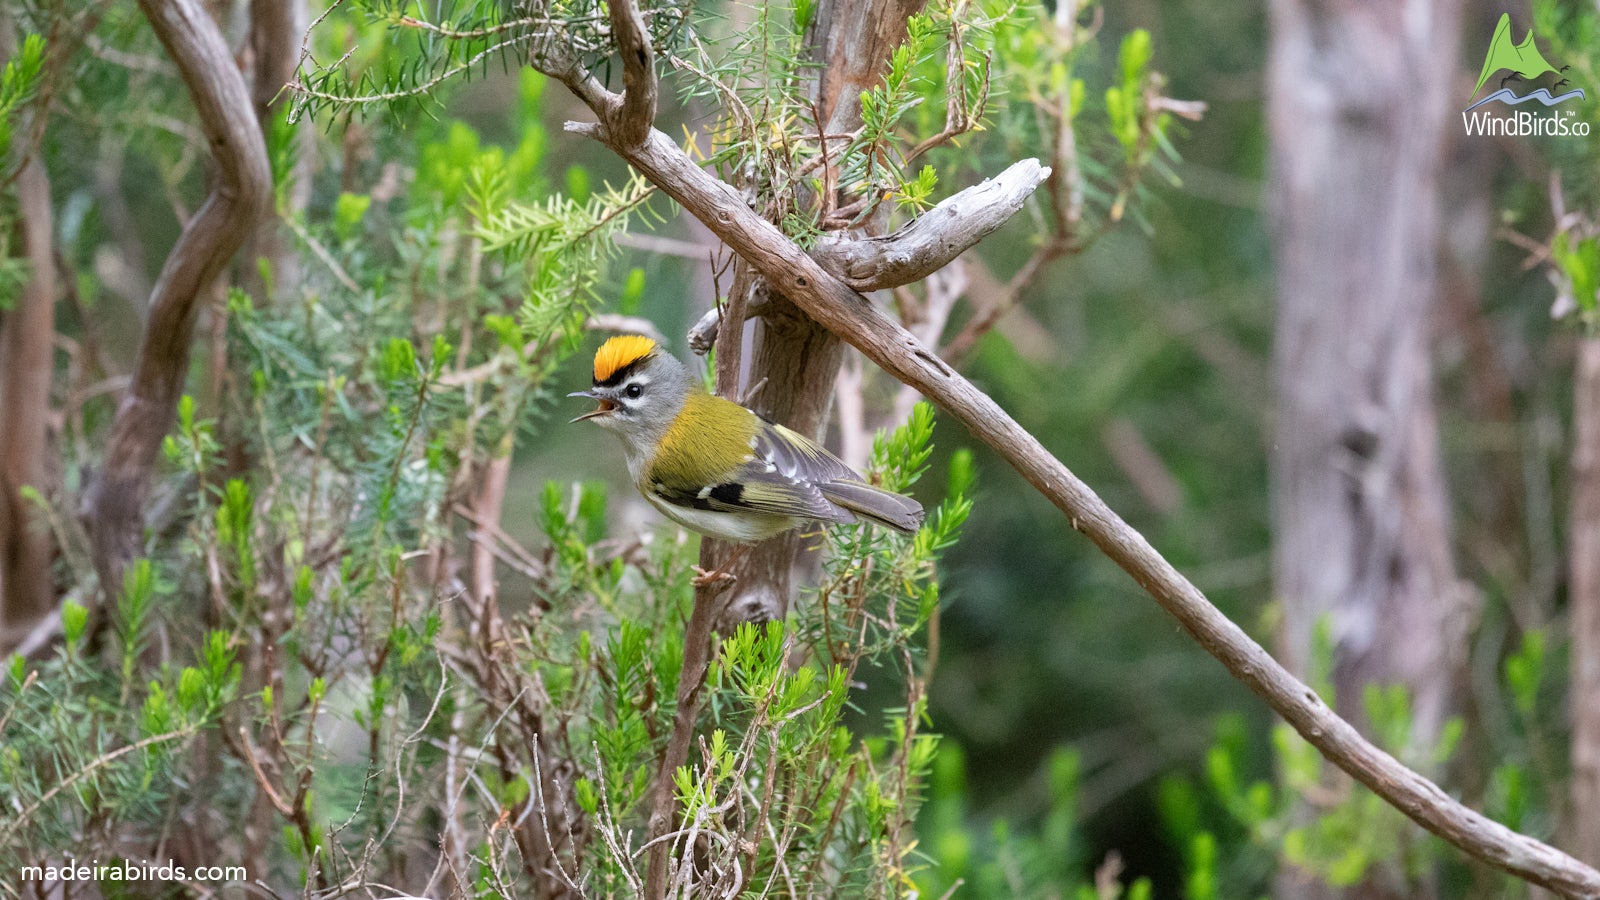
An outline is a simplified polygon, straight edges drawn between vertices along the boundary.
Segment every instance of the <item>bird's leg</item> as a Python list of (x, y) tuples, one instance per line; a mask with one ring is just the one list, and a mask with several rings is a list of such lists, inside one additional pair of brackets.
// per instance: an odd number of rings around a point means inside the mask
[(692, 586), (699, 588), (710, 586), (723, 582), (732, 582), (738, 579), (729, 571), (750, 552), (752, 544), (741, 544), (736, 546), (730, 557), (725, 561), (719, 564), (716, 569), (709, 571), (696, 564), (691, 567), (697, 574), (691, 581)]
[(706, 587), (726, 581), (734, 581), (735, 577), (728, 572), (717, 570), (709, 571), (696, 564), (691, 566), (692, 570), (697, 574), (691, 580), (691, 585), (697, 589)]

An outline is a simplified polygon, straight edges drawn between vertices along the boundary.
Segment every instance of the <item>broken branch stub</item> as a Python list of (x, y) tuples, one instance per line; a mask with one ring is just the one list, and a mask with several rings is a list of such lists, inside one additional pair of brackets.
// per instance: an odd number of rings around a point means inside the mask
[(1031, 157), (1013, 164), (1001, 174), (951, 196), (890, 235), (870, 238), (825, 237), (810, 253), (819, 264), (855, 290), (863, 292), (897, 287), (920, 281), (946, 265), (1011, 219), (1037, 187), (1048, 178), (1052, 170)]

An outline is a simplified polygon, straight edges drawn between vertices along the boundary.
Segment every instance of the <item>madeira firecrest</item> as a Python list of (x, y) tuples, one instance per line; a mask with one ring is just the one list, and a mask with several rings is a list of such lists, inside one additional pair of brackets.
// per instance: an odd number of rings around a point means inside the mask
[(591, 420), (622, 438), (631, 479), (648, 501), (667, 517), (705, 536), (742, 543), (764, 540), (808, 522), (839, 523), (872, 522), (906, 533), (916, 532), (925, 517), (921, 505), (913, 499), (872, 486), (830, 452), (799, 433), (767, 421), (742, 406), (708, 393), (680, 361), (661, 350), (653, 340), (640, 336), (618, 336), (602, 345), (594, 358), (592, 390), (569, 394), (598, 400), (598, 408), (571, 421)]

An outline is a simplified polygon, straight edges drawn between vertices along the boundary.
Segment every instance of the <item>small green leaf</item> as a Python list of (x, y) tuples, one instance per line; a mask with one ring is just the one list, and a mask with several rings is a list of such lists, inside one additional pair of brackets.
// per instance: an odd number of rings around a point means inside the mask
[(179, 676), (177, 697), (180, 707), (188, 711), (194, 712), (199, 710), (205, 697), (206, 691), (206, 678), (197, 668), (185, 666)]
[(1543, 632), (1536, 629), (1525, 632), (1519, 649), (1508, 657), (1504, 664), (1504, 672), (1507, 685), (1510, 689), (1515, 707), (1525, 720), (1531, 719), (1535, 710), (1545, 670), (1545, 645)]
[(1152, 45), (1150, 33), (1142, 28), (1136, 28), (1123, 37), (1119, 50), (1119, 69), (1125, 87), (1136, 87), (1143, 78), (1147, 67), (1152, 57)]
[(63, 632), (66, 642), (70, 645), (77, 645), (84, 634), (88, 618), (88, 611), (84, 606), (73, 600), (68, 600), (62, 607), (62, 620)]
[(417, 374), (417, 356), (415, 347), (407, 338), (392, 338), (385, 344), (379, 367), (381, 377), (387, 382), (393, 382), (415, 378)]
[(595, 816), (599, 807), (599, 798), (593, 782), (586, 778), (579, 778), (574, 784), (574, 793), (580, 807), (588, 816)]

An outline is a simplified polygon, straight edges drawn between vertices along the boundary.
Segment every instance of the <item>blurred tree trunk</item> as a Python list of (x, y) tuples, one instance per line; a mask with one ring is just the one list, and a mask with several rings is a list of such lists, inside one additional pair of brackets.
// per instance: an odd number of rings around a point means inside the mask
[[(1275, 347), (1277, 402), (1273, 460), (1274, 582), (1284, 612), (1280, 649), (1291, 668), (1309, 674), (1314, 630), (1326, 618), (1332, 637), (1331, 675), (1341, 716), (1363, 722), (1364, 685), (1404, 683), (1413, 699), (1415, 741), (1428, 746), (1447, 715), (1459, 645), (1459, 593), (1451, 557), (1447, 495), (1438, 454), (1427, 324), (1434, 296), (1439, 176), (1455, 66), (1461, 13), (1455, 0), (1320, 3), (1309, 0), (1273, 0), (1268, 80), (1278, 301)], [(1345, 896), (1417, 896), (1429, 886), (1380, 884), (1376, 875)], [(1297, 882), (1286, 894), (1317, 897), (1318, 887)]]
[[(41, 156), (45, 112), (42, 108), (13, 122), (13, 143), (20, 165), (13, 184), (20, 219), (15, 238), (28, 267), (28, 276), (12, 309), (0, 314), (0, 654), (9, 652), (12, 639), (51, 611), (55, 603), (51, 569), (55, 550), (53, 538), (41, 512), (21, 494), (26, 486), (48, 494), (50, 475), (48, 466), (50, 391), (53, 378), (54, 310), (57, 289), (50, 182)], [(12, 10), (0, 11), (0, 63), (16, 51), (17, 39)]]
[(1570, 850), (1576, 857), (1592, 865), (1600, 863), (1600, 338), (1590, 336), (1580, 343), (1576, 379), (1572, 506), (1570, 531), (1571, 579), (1569, 604), (1571, 608), (1573, 728), (1571, 751), (1573, 771), (1571, 794), (1573, 832)]
[[(839, 339), (805, 315), (787, 298), (765, 288), (742, 261), (736, 263), (733, 294), (751, 296), (751, 316), (760, 318), (752, 334), (746, 391), (755, 388), (748, 401), (755, 412), (819, 440), (826, 428), (834, 387), (845, 355)], [(820, 0), (806, 39), (818, 68), (812, 96), (824, 134), (838, 135), (860, 128), (860, 94), (879, 84), (891, 53), (906, 37), (908, 18), (921, 9), (925, 0)], [(718, 620), (721, 631), (741, 622), (783, 618), (792, 592), (791, 574), (808, 532), (801, 528), (753, 547), (728, 568), (738, 579)], [(736, 400), (740, 396), (729, 388), (740, 383), (742, 352), (728, 342), (743, 340), (743, 323), (737, 314), (723, 323), (717, 342), (719, 390)], [(881, 222), (869, 221), (860, 230), (870, 234)]]
[(53, 357), (56, 283), (52, 240), (53, 224), (49, 181), (35, 145), (14, 182), (21, 218), (21, 243), (30, 271), (15, 308), (5, 312), (0, 331), (0, 454), (0, 631), (9, 632), (29, 626), (50, 612), (54, 604), (52, 579), (53, 539), (41, 513), (20, 493), (25, 486), (47, 492), (48, 420)]
[[(290, 99), (283, 87), (294, 78), (302, 39), (307, 27), (304, 0), (251, 0), (250, 45), (253, 71), (252, 94), (257, 120), (263, 135), (270, 136)], [(255, 262), (265, 257), (274, 286), (281, 287), (299, 284), (299, 256), (277, 216), (264, 216), (246, 252), (243, 276), (250, 291), (258, 293), (258, 301), (270, 303)], [(291, 140), (293, 157), (283, 189), (284, 216), (298, 216), (304, 212), (310, 199), (310, 132), (300, 128)]]

